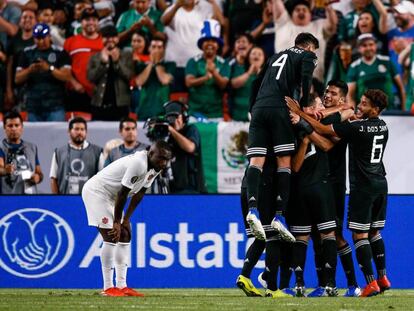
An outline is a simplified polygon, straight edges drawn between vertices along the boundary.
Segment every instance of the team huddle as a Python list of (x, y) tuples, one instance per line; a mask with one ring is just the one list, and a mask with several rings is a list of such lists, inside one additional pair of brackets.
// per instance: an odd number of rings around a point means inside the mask
[[(382, 160), (388, 137), (387, 124), (378, 117), (387, 104), (387, 96), (381, 90), (369, 89), (362, 96), (355, 112), (345, 101), (348, 89), (344, 81), (329, 81), (322, 102), (310, 93), (312, 74), (317, 62), (314, 52), (318, 47), (318, 41), (311, 33), (300, 33), (295, 40), (295, 46), (272, 56), (256, 81), (251, 100), (251, 121), (249, 131), (249, 145), (247, 153), (250, 163), (246, 171), (242, 189), (242, 210), (244, 215), (247, 235), (256, 238), (248, 250), (242, 272), (237, 279), (237, 285), (249, 296), (263, 296), (250, 279), (251, 272), (265, 248), (265, 271), (259, 275), (258, 280), (265, 289), (265, 296), (276, 298), (294, 296), (307, 297), (338, 296), (335, 277), (338, 254), (346, 275), (348, 286), (345, 297), (370, 297), (389, 289), (391, 285), (386, 275), (384, 242), (379, 231), (384, 228), (387, 202), (387, 182)], [(358, 263), (368, 284), (361, 291), (356, 280), (351, 248), (343, 236), (343, 228), (346, 185), (346, 150), (349, 146), (349, 161), (350, 191), (347, 225), (351, 231)], [(313, 240), (318, 287), (306, 296), (304, 275), (307, 247), (310, 236)], [(295, 275), (295, 286), (291, 290), (289, 284), (292, 270)], [(377, 274), (375, 278), (371, 262), (374, 258)], [(280, 283), (276, 282), (280, 267)]]
[[(247, 235), (255, 238), (248, 250), (242, 271), (235, 282), (249, 296), (263, 296), (250, 279), (251, 272), (265, 249), (265, 269), (257, 278), (265, 290), (265, 296), (274, 298), (296, 296), (321, 297), (338, 295), (335, 278), (338, 254), (346, 275), (348, 286), (345, 297), (372, 296), (389, 289), (391, 285), (386, 275), (384, 242), (379, 231), (384, 228), (387, 202), (387, 183), (382, 160), (388, 138), (387, 124), (378, 117), (387, 104), (387, 97), (381, 90), (369, 89), (362, 95), (356, 111), (345, 100), (348, 90), (344, 81), (329, 81), (322, 102), (311, 93), (311, 79), (318, 60), (315, 53), (319, 42), (311, 33), (300, 33), (295, 40), (295, 46), (272, 56), (254, 83), (250, 103), (251, 118), (247, 153), (249, 164), (242, 183), (241, 200)], [(101, 262), (104, 284), (103, 296), (143, 296), (138, 292), (126, 286), (127, 258), (131, 234), (130, 217), (156, 177), (172, 158), (171, 147), (166, 143), (158, 140), (148, 151), (140, 151), (112, 163), (88, 181), (82, 191), (89, 225), (98, 227), (104, 241), (101, 254)], [(350, 191), (347, 227), (351, 230), (358, 263), (368, 283), (361, 291), (356, 280), (351, 247), (343, 236), (346, 183), (346, 150), (349, 146), (349, 161)], [(306, 296), (304, 274), (308, 242), (312, 236), (319, 287)], [(123, 211), (127, 196), (132, 196), (131, 201), (124, 215)], [(295, 275), (295, 285), (292, 290), (289, 285), (292, 271)], [(372, 258), (376, 264), (377, 276), (373, 273)], [(116, 277), (116, 287), (113, 282), (114, 266)]]

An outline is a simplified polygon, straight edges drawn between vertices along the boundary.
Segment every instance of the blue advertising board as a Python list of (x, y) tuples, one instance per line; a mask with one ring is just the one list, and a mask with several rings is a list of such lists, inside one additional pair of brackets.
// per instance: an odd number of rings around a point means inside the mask
[[(168, 196), (146, 196), (132, 218), (133, 236), (131, 245), (130, 268), (128, 272), (128, 285), (132, 287), (146, 288), (234, 287), (236, 278), (242, 268), (246, 244), (246, 239), (239, 206), (239, 195)], [(0, 287), (15, 288), (100, 288), (102, 284), (99, 255), (102, 241), (96, 229), (87, 225), (86, 215), (81, 198), (77, 196), (0, 196)], [(414, 216), (414, 196), (389, 196), (388, 213), (386, 227), (383, 233), (387, 251), (387, 270), (394, 288), (414, 288), (414, 268), (412, 264), (414, 256), (411, 239)], [(314, 286), (316, 282), (312, 255), (309, 249), (305, 277), (308, 287)], [(339, 287), (345, 287), (344, 273), (339, 263), (337, 275)], [(252, 276), (253, 280), (264, 267), (264, 261), (260, 260)], [(360, 284), (364, 284), (361, 273), (357, 271)]]

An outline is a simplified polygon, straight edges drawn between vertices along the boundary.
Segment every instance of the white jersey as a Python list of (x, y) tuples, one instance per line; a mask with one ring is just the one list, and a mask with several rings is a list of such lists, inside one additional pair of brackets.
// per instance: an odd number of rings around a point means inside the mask
[(137, 193), (143, 188), (150, 188), (156, 176), (161, 172), (157, 172), (153, 169), (148, 170), (148, 158), (147, 151), (139, 151), (119, 159), (115, 161), (100, 171), (87, 182), (89, 183), (93, 183), (96, 190), (113, 201), (123, 185), (124, 186), (130, 189), (129, 196), (131, 196)]

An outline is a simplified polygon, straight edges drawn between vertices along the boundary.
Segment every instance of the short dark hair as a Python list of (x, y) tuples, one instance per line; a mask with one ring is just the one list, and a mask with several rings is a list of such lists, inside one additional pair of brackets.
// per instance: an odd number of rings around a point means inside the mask
[(246, 32), (239, 32), (241, 33), (237, 33), (235, 36), (234, 42), (243, 37), (245, 37), (249, 42), (249, 43), (253, 44), (254, 43), (254, 39), (252, 35), (250, 33)]
[(165, 48), (167, 41), (165, 38), (158, 35), (156, 35), (152, 37), (151, 36), (150, 43), (153, 41), (159, 41), (163, 42), (163, 45)]
[(69, 130), (71, 130), (73, 128), (74, 124), (79, 123), (83, 123), (85, 126), (86, 131), (87, 129), (87, 123), (85, 119), (81, 117), (75, 117), (71, 119), (70, 118), (69, 125)]
[(308, 104), (307, 107), (310, 107), (316, 104), (316, 99), (320, 97), (319, 96), (317, 93), (313, 92), (309, 94)]
[(343, 96), (346, 96), (348, 92), (348, 87), (347, 83), (341, 80), (330, 80), (327, 84), (327, 86), (333, 86), (339, 88)]
[(8, 119), (14, 119), (18, 118), (21, 122), (23, 125), (23, 119), (19, 112), (15, 111), (10, 111), (6, 113), (3, 118), (3, 127), (5, 128), (6, 123)]
[(387, 107), (388, 103), (388, 95), (381, 90), (377, 89), (367, 89), (363, 94), (363, 96), (367, 97), (370, 101), (372, 105), (379, 108), (379, 112), (380, 112)]
[(315, 46), (316, 49), (319, 48), (319, 42), (317, 38), (310, 33), (306, 32), (302, 32), (297, 35), (295, 39), (295, 46), (302, 47), (302, 46), (306, 46), (311, 44)]
[(162, 150), (160, 149), (168, 151), (172, 153), (172, 148), (170, 144), (163, 140), (158, 140), (152, 145), (156, 148)]
[(119, 131), (123, 131), (122, 130), (125, 122), (131, 122), (135, 124), (136, 126), (137, 124), (136, 120), (132, 119), (134, 118), (127, 117), (125, 117), (121, 119), (119, 125)]

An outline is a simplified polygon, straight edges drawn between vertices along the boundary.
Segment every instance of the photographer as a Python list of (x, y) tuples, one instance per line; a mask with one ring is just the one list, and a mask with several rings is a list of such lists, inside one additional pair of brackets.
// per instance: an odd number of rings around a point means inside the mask
[(169, 124), (168, 128), (169, 134), (168, 142), (172, 145), (173, 151), (173, 158), (171, 162), (172, 176), (170, 179), (170, 193), (202, 193), (206, 192), (201, 159), (201, 141), (199, 132), (195, 125), (187, 123), (188, 119), (186, 106), (178, 101), (171, 101), (164, 104), (165, 113), (165, 117)]

